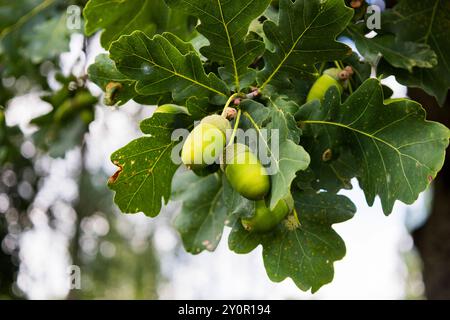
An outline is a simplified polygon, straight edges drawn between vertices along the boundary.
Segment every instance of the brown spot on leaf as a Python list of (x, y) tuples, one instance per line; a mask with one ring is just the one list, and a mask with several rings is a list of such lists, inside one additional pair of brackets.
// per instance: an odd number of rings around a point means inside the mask
[(333, 156), (333, 153), (331, 149), (326, 149), (322, 155), (322, 160), (323, 162), (327, 162), (331, 160)]
[(108, 179), (108, 185), (110, 185), (114, 183), (115, 183), (123, 169), (123, 167), (115, 161), (114, 164), (120, 168)]
[(106, 86), (105, 90), (105, 94), (104, 101), (105, 105), (111, 106), (115, 104), (116, 102), (116, 98), (118, 93), (123, 87), (121, 83), (115, 82), (109, 82)]

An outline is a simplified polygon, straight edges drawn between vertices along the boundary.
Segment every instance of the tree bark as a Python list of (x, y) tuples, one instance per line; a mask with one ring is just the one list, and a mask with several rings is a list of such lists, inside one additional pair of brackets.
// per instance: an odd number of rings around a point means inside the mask
[[(422, 259), (423, 265), (423, 279), (425, 287), (425, 294), (428, 299), (450, 299), (450, 243), (449, 239), (450, 233), (450, 157), (447, 153), (446, 161), (442, 170), (437, 177), (433, 185), (434, 190), (433, 193), (432, 208), (428, 218), (424, 225), (419, 228), (412, 233), (414, 243)], [(440, 122), (450, 128), (450, 100), (448, 96), (444, 107), (438, 106), (436, 100), (420, 90), (409, 88), (408, 93), (411, 98), (421, 103), (428, 112), (428, 119)], [(391, 8), (397, 4), (398, 0), (385, 0), (387, 8)]]
[[(423, 262), (423, 278), (425, 286), (425, 294), (428, 299), (450, 299), (450, 243), (449, 239), (450, 233), (450, 157), (447, 153), (445, 165), (442, 170), (438, 175), (433, 185), (434, 191), (433, 196), (432, 209), (426, 223), (418, 229), (412, 233), (415, 245), (419, 252)], [(409, 89), (409, 94), (411, 98), (421, 103), (426, 109), (428, 113), (428, 119), (442, 123), (450, 128), (450, 101), (448, 98), (446, 104), (442, 107), (438, 106), (434, 98), (427, 95), (422, 91), (415, 89)]]

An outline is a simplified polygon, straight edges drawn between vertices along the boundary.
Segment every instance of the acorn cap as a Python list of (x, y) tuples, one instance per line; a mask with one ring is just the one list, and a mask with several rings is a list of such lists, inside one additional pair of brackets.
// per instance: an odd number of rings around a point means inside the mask
[(322, 73), (325, 75), (327, 75), (339, 81), (340, 79), (339, 75), (342, 71), (341, 69), (337, 68), (329, 68)]
[(227, 131), (227, 130), (231, 129), (231, 125), (229, 121), (226, 118), (219, 115), (211, 115), (202, 119), (200, 123), (207, 123), (215, 126), (220, 130), (226, 135)]

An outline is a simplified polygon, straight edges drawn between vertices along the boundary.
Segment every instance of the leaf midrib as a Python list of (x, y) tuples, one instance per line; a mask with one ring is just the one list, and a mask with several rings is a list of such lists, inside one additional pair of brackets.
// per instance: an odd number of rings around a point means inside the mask
[[(206, 89), (222, 96), (226, 96), (227, 95), (223, 93), (194, 79), (191, 78), (179, 73), (175, 70), (171, 70), (161, 65), (160, 65), (153, 61), (134, 52), (129, 52), (131, 51), (126, 50), (122, 47), (120, 50), (124, 53), (130, 55), (130, 56), (134, 56), (147, 62), (154, 66), (183, 79), (193, 83), (194, 84), (202, 87)], [(141, 40), (148, 51), (147, 47), (140, 36), (138, 36)], [(185, 56), (185, 57), (193, 53), (189, 53), (186, 55), (182, 55)], [(171, 60), (168, 61), (172, 64)]]
[(285, 56), (275, 69), (270, 75), (264, 83), (262, 84), (260, 89), (262, 90), (270, 83), (273, 78), (278, 72), (290, 56), (294, 51), (296, 47), (305, 34), (307, 32), (308, 32), (317, 19), (321, 14), (323, 12), (319, 12), (314, 18), (311, 22), (299, 36), (291, 47), (288, 53), (285, 53)]
[[(164, 154), (174, 145), (174, 141), (173, 143), (168, 144), (160, 154), (155, 161), (149, 170), (147, 170), (151, 173), (147, 175), (146, 176), (138, 187), (135, 192), (133, 192), (131, 197), (127, 204), (125, 211), (129, 211), (131, 204), (136, 196), (140, 191), (147, 181), (150, 176), (154, 177), (154, 169), (161, 159)], [(152, 188), (152, 198), (154, 198), (155, 194), (155, 188)]]
[(231, 39), (228, 28), (228, 23), (225, 22), (225, 19), (223, 14), (222, 5), (220, 1), (221, 0), (217, 0), (217, 4), (219, 9), (221, 20), (221, 22), (224, 28), (226, 35), (227, 39), (227, 43), (229, 48), (230, 53), (233, 67), (235, 80), (236, 91), (240, 91), (240, 83), (238, 71), (235, 56), (233, 47), (231, 41)]
[[(211, 218), (214, 230), (217, 226), (215, 214), (217, 211), (213, 210), (217, 207), (218, 202), (222, 199), (221, 198), (223, 191), (223, 186), (221, 186), (217, 191), (217, 192), (212, 201), (210, 204), (203, 204), (206, 205), (204, 206), (209, 205), (208, 212), (208, 213), (203, 221), (202, 221), (200, 226), (194, 237), (193, 243), (192, 243), (194, 248), (192, 249), (202, 249), (201, 244), (203, 243), (199, 242), (198, 237), (203, 233), (202, 231), (206, 225), (207, 221)], [(216, 245), (217, 244), (210, 243), (214, 245), (215, 247)], [(214, 238), (210, 240), (214, 241)], [(204, 239), (207, 240), (209, 239)], [(206, 248), (209, 251), (208, 249)]]
[(399, 156), (403, 156), (409, 158), (414, 161), (418, 163), (426, 168), (431, 171), (435, 171), (433, 170), (410, 155), (400, 152), (399, 148), (396, 147), (387, 141), (384, 140), (374, 135), (360, 130), (341, 123), (328, 121), (314, 120), (306, 120), (301, 123), (308, 124), (330, 125), (340, 127), (354, 132), (367, 137), (373, 140), (375, 140), (382, 143), (386, 145), (398, 153)]
[[(372, 43), (376, 48), (385, 50), (385, 51), (390, 53), (391, 54), (400, 58), (404, 61), (407, 61), (411, 66), (406, 69), (411, 70), (412, 70), (412, 68), (419, 65), (418, 61), (419, 62), (429, 62), (422, 59), (417, 56), (413, 59), (410, 57), (385, 45), (384, 45), (380, 42), (375, 41), (376, 37)], [(349, 33), (354, 37), (358, 37), (364, 41), (369, 40), (364, 36), (362, 35), (352, 28), (348, 28)], [(430, 62), (430, 66), (429, 69), (433, 67)]]

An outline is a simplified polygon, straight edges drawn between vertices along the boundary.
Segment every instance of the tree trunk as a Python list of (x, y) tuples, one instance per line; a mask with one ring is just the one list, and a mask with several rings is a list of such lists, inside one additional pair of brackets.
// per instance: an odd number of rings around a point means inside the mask
[[(447, 153), (445, 165), (433, 185), (434, 189), (432, 207), (429, 217), (423, 226), (413, 232), (414, 243), (422, 259), (423, 265), (423, 279), (425, 287), (425, 294), (428, 299), (450, 299), (450, 243), (449, 239), (450, 233), (450, 157)], [(440, 122), (450, 128), (450, 100), (448, 96), (445, 106), (441, 107), (438, 106), (435, 99), (429, 96), (420, 90), (410, 88), (408, 92), (411, 98), (421, 103), (428, 112), (428, 119)], [(395, 0), (385, 0), (387, 8), (391, 8), (399, 1)]]
[[(425, 224), (415, 231), (412, 235), (423, 262), (423, 278), (425, 286), (425, 294), (428, 299), (450, 299), (450, 243), (449, 239), (450, 233), (450, 156), (447, 154), (445, 165), (433, 185), (434, 190), (431, 214)], [(427, 95), (423, 92), (416, 89), (410, 89), (409, 94), (411, 98), (423, 104), (428, 113), (428, 119), (440, 122), (450, 128), (450, 101), (448, 98), (445, 106), (439, 107), (434, 99)]]

